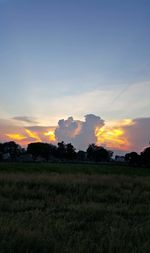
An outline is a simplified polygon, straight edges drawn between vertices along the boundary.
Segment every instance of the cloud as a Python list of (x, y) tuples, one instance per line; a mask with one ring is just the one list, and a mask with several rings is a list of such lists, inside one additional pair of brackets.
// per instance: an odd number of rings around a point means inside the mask
[(135, 151), (140, 153), (143, 149), (149, 145), (150, 139), (150, 117), (147, 117), (147, 118), (127, 119), (116, 121), (117, 122), (106, 123), (105, 126), (98, 130), (96, 134), (97, 136), (97, 144), (99, 144), (118, 152), (123, 151), (121, 152), (127, 153), (125, 152)]
[(133, 124), (128, 126), (126, 126), (122, 129), (124, 129), (126, 138), (129, 140), (131, 145), (130, 150), (135, 150), (139, 152), (141, 152), (144, 148), (148, 146), (150, 142), (150, 117), (148, 118), (138, 118), (133, 120)]
[(75, 139), (76, 136), (80, 133), (82, 125), (83, 125), (83, 122), (78, 120), (74, 120), (73, 117), (70, 117), (66, 120), (62, 119), (58, 121), (58, 125), (55, 131), (55, 135), (58, 141), (70, 142), (70, 141)]
[(24, 116), (17, 116), (19, 117), (15, 117), (11, 119), (25, 123), (33, 124), (37, 124), (39, 122), (36, 120), (34, 119), (36, 118)]
[(56, 124), (57, 120), (71, 114), (78, 119), (81, 119), (83, 115), (87, 114), (92, 111), (97, 115), (101, 115), (103, 119), (110, 120), (116, 120), (126, 118), (149, 117), (150, 103), (149, 97), (150, 91), (150, 81), (136, 82), (130, 83), (122, 83), (114, 81), (112, 85), (99, 85), (94, 89), (89, 90), (85, 89), (84, 91), (76, 93), (63, 93), (63, 94), (51, 97), (45, 93), (41, 96), (41, 91), (36, 93), (34, 89), (34, 97), (31, 92), (31, 101), (30, 107), (32, 110), (32, 115), (38, 115), (38, 119), (44, 119), (46, 116), (46, 122), (49, 122), (49, 118), (47, 121), (48, 109), (49, 107), (50, 109), (49, 117), (51, 120), (50, 126)]
[(58, 126), (41, 126), (33, 125), (28, 126), (24, 125), (18, 120), (10, 119), (8, 120), (4, 119), (0, 119), (0, 142), (3, 142), (13, 140), (19, 144), (26, 147), (28, 143), (42, 141), (42, 142), (55, 143), (62, 141), (66, 143), (70, 142), (74, 145), (76, 149), (81, 149), (85, 150), (89, 144), (94, 143), (101, 145), (109, 149), (119, 152), (125, 152), (134, 151), (141, 152), (145, 147), (149, 145), (150, 139), (150, 117), (144, 118), (129, 119), (119, 120), (112, 122), (106, 122), (100, 117), (93, 114), (89, 114), (85, 116), (85, 120), (77, 120), (72, 117), (65, 119), (58, 120)]
[(30, 141), (26, 136), (25, 132), (24, 127), (23, 127), (18, 123), (17, 125), (17, 122), (15, 120), (11, 119), (8, 120), (4, 119), (0, 119), (0, 141), (2, 142), (11, 141), (9, 140), (14, 140), (18, 141), (17, 140), (21, 141), (21, 143), (23, 143), (29, 141)]
[(70, 117), (66, 120), (63, 119), (58, 121), (58, 126), (55, 131), (55, 135), (57, 140), (59, 141), (70, 142), (78, 149), (83, 149), (87, 148), (88, 145), (92, 143), (96, 143), (96, 139), (95, 132), (96, 128), (101, 128), (104, 124), (104, 120), (103, 120), (98, 116), (96, 116), (92, 114), (89, 114), (85, 116), (85, 121), (74, 120), (73, 117)]
[(110, 149), (117, 151), (121, 151), (126, 152), (134, 150), (140, 152), (149, 144), (150, 140), (150, 118), (127, 119), (115, 121), (110, 123), (106, 121), (105, 125), (103, 120), (99, 117), (91, 114), (85, 116), (85, 121), (74, 120), (73, 117), (69, 117), (68, 119), (64, 120), (65, 119), (59, 120), (58, 125), (55, 131), (57, 141), (63, 141), (67, 143), (70, 142), (78, 149), (85, 149), (91, 143), (96, 143)]
[(44, 142), (55, 142), (55, 138), (54, 133), (56, 127), (46, 126), (47, 127), (37, 126), (29, 126), (27, 127), (22, 125), (19, 121), (12, 119), (7, 120), (1, 119), (0, 120), (0, 142), (4, 142), (12, 140), (23, 146), (27, 146), (28, 143), (33, 142), (41, 141)]
[(56, 141), (54, 132), (55, 132), (56, 127), (54, 126), (30, 126), (32, 127), (27, 127), (26, 130), (27, 134), (31, 137), (33, 137), (36, 141), (47, 142), (51, 142), (55, 143)]

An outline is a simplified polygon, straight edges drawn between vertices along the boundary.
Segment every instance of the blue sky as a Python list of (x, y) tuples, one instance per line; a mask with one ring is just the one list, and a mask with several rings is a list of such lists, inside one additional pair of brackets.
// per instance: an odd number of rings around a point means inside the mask
[(149, 95), (150, 91), (150, 0), (128, 0), (124, 1), (116, 0), (27, 0), (0, 0), (0, 114), (1, 118), (9, 118), (17, 116), (27, 116), (36, 117), (40, 120), (41, 124), (56, 124), (59, 119), (71, 115), (81, 118), (88, 113), (98, 114), (107, 120), (125, 118), (148, 117), (150, 109)]

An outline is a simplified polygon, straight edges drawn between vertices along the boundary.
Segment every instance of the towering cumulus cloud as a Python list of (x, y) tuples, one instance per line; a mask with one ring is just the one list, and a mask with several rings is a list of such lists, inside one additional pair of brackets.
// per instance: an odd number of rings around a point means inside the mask
[(108, 148), (117, 152), (120, 151), (125, 153), (130, 151), (134, 151), (141, 152), (144, 148), (148, 146), (150, 141), (150, 118), (125, 119), (117, 121), (112, 122), (107, 122), (106, 121), (104, 125), (104, 120), (99, 117), (92, 114), (85, 115), (85, 121), (75, 120), (71, 116), (67, 120), (63, 119), (59, 120), (57, 126), (41, 126), (35, 124), (36, 120), (31, 118), (25, 117), (21, 117), (13, 119), (0, 119), (0, 142), (3, 142), (12, 140), (25, 147), (31, 142), (45, 142), (57, 144), (57, 142), (63, 141), (67, 143), (71, 142), (77, 150), (81, 149), (85, 150), (89, 144), (94, 143)]
[(85, 116), (85, 121), (74, 120), (73, 117), (70, 117), (66, 120), (63, 119), (58, 121), (58, 126), (55, 131), (55, 135), (57, 140), (59, 141), (70, 142), (76, 147), (79, 149), (84, 149), (91, 143), (96, 143), (96, 137), (95, 132), (97, 128), (100, 128), (104, 126), (104, 120), (103, 120), (99, 117), (92, 114), (89, 114)]

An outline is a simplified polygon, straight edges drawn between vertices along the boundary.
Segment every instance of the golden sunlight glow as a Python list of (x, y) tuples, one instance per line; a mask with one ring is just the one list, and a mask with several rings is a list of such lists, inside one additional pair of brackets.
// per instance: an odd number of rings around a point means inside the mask
[(50, 131), (52, 130), (49, 131), (44, 133), (44, 135), (49, 137), (49, 141), (55, 142), (56, 140), (54, 131)]
[[(106, 122), (104, 126), (100, 128), (98, 126), (95, 130), (96, 142), (97, 145), (100, 145), (113, 150), (118, 150), (127, 151), (131, 149), (132, 145), (129, 138), (128, 133), (127, 127), (135, 124), (134, 120), (128, 119), (124, 119), (122, 120), (116, 121)], [(42, 129), (38, 128), (33, 130), (29, 130), (28, 128), (24, 128), (20, 129), (20, 132), (18, 129), (18, 133), (8, 133), (4, 134), (5, 136), (6, 137), (17, 142), (21, 145), (26, 146), (31, 142), (48, 142), (57, 143), (57, 139), (55, 135), (55, 131), (56, 127), (46, 127)], [(71, 140), (76, 136), (80, 135), (80, 133), (82, 128), (82, 124), (78, 124), (77, 130), (76, 128), (75, 131), (71, 131), (68, 133), (69, 137)]]
[(134, 121), (131, 119), (121, 119), (123, 120), (111, 121), (107, 122), (107, 126), (114, 127), (116, 127), (129, 126), (134, 124)]
[(125, 126), (126, 124), (127, 126), (132, 125), (134, 124), (132, 119), (125, 119), (121, 121), (123, 122), (121, 123)]
[(96, 128), (95, 133), (97, 140), (97, 144), (102, 145), (104, 145), (109, 148), (114, 149), (118, 149), (126, 151), (129, 149), (130, 145), (130, 144), (126, 136), (125, 130), (122, 128), (125, 126), (129, 126), (135, 123), (130, 119), (125, 119), (118, 122), (114, 122), (111, 124), (104, 126), (101, 128)]
[(25, 140), (27, 137), (23, 135), (19, 134), (5, 134), (6, 136), (12, 140), (21, 141), (21, 140)]
[(35, 139), (36, 142), (42, 142), (41, 138), (38, 136), (39, 135), (34, 132), (28, 129), (25, 129), (25, 130), (29, 137)]

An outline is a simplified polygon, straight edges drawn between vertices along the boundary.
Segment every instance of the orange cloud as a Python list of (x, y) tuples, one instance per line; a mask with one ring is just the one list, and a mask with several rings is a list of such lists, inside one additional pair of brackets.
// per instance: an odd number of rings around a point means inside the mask
[(37, 142), (41, 142), (42, 141), (38, 134), (28, 129), (25, 129), (26, 132), (29, 137), (33, 139)]
[[(55, 128), (53, 127), (48, 128), (42, 127), (37, 127), (37, 130), (34, 126), (32, 131), (32, 126), (31, 129), (27, 129), (27, 128), (20, 129), (21, 132), (19, 133), (10, 133), (4, 134), (6, 141), (12, 140), (17, 142), (21, 145), (24, 146), (31, 142), (56, 142), (55, 133)], [(24, 132), (24, 134), (20, 133), (23, 132)], [(47, 131), (44, 131), (45, 130)]]
[(105, 146), (108, 148), (120, 150), (124, 151), (128, 151), (129, 150), (131, 145), (129, 140), (126, 135), (126, 131), (124, 130), (124, 126), (128, 126), (133, 124), (133, 121), (130, 119), (126, 119), (116, 122), (109, 123), (107, 126), (107, 124), (101, 128), (96, 128), (95, 133), (97, 140), (97, 144), (100, 145)]
[(21, 141), (26, 139), (27, 137), (18, 133), (16, 134), (5, 134), (6, 136), (7, 137), (13, 140), (17, 141)]
[(21, 124), (16, 125), (16, 121), (10, 120), (4, 120), (0, 119), (0, 142), (4, 142), (13, 140), (25, 148), (30, 142), (41, 142), (56, 143), (63, 140), (67, 143), (71, 142), (77, 149), (86, 149), (89, 143), (94, 143), (103, 146), (112, 150), (125, 151), (125, 152), (134, 150), (139, 152), (145, 148), (149, 144), (150, 138), (150, 118), (129, 119), (125, 119), (117, 121), (103, 123), (101, 119), (94, 118), (90, 116), (90, 120), (82, 121), (75, 120), (71, 117), (66, 120), (59, 121), (59, 127), (45, 126), (35, 126), (25, 127)]
[(50, 130), (47, 132), (43, 133), (43, 135), (47, 136), (49, 139), (49, 141), (54, 142), (56, 141), (55, 135), (54, 131)]
[[(95, 140), (98, 145), (106, 146), (108, 148), (113, 149), (117, 149), (121, 150), (126, 151), (130, 148), (130, 142), (126, 136), (126, 132), (124, 128), (125, 126), (129, 126), (133, 124), (133, 121), (130, 119), (125, 119), (120, 121), (114, 122), (110, 122), (104, 125), (95, 128), (95, 134), (93, 131), (94, 137), (95, 135)], [(13, 140), (19, 143), (20, 145), (25, 146), (29, 143), (32, 142), (52, 142), (54, 143), (58, 141), (55, 135), (55, 131), (56, 127), (48, 127), (32, 126), (34, 127), (23, 128), (25, 127), (16, 128), (17, 131), (18, 129), (18, 133), (15, 133), (13, 128), (13, 132), (10, 131), (10, 133), (4, 134), (6, 136), (7, 140)], [(81, 130), (83, 131), (82, 126), (83, 123), (79, 121), (73, 121), (73, 118), (70, 117), (67, 121), (60, 121), (61, 123), (67, 122), (67, 127), (64, 132), (64, 124), (63, 127), (62, 137), (67, 134), (68, 136), (68, 141), (72, 142), (76, 136), (80, 136)], [(87, 129), (84, 130), (86, 130), (85, 135), (84, 137), (89, 138), (90, 133), (90, 129), (87, 133)], [(78, 138), (78, 143), (82, 142), (80, 138)], [(75, 142), (73, 144), (76, 146)], [(71, 127), (70, 125), (69, 123), (71, 123)]]

